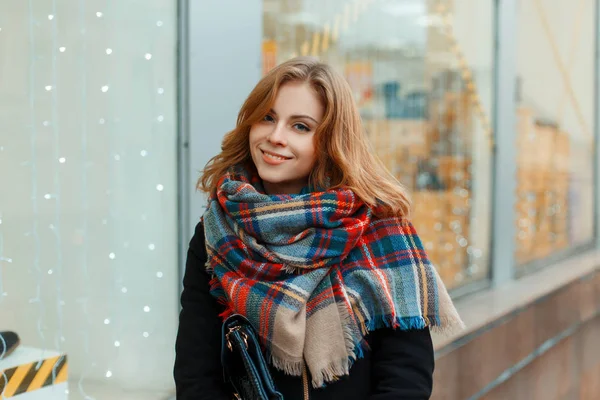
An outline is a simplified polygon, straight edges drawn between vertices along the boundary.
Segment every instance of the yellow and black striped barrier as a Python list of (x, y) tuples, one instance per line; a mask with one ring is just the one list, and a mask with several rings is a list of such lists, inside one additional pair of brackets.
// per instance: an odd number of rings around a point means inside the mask
[(0, 376), (0, 398), (10, 398), (20, 394), (34, 391), (47, 386), (66, 382), (68, 374), (67, 355), (62, 355), (46, 359), (40, 362), (33, 362), (28, 364), (24, 364), (4, 370)]

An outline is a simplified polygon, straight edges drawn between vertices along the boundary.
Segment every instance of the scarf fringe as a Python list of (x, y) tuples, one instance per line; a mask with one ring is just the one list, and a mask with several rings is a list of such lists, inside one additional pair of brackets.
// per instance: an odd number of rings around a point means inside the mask
[[(345, 303), (336, 303), (341, 321), (344, 335), (345, 344), (346, 352), (351, 363), (361, 356), (362, 356), (363, 352), (360, 346), (360, 342), (357, 343), (356, 336), (356, 332), (353, 331), (352, 327), (356, 325), (356, 321), (350, 314)], [(362, 343), (362, 337), (361, 340)]]
[(362, 343), (366, 344), (362, 338), (360, 342), (356, 343), (356, 333), (352, 327), (356, 326), (356, 322), (349, 312), (345, 303), (336, 303), (342, 326), (347, 357), (332, 361), (323, 367), (316, 371), (311, 371), (313, 388), (321, 388), (326, 383), (337, 381), (341, 376), (348, 375), (352, 364), (358, 358), (362, 357), (364, 353), (362, 347)]
[(366, 322), (367, 328), (369, 332), (379, 329), (386, 328), (405, 330), (418, 329), (424, 329), (427, 325), (425, 319), (421, 316), (405, 317), (401, 317), (383, 316), (381, 317), (373, 318)]
[(457, 314), (448, 317), (432, 316), (426, 318), (422, 316), (404, 317), (399, 318), (381, 317), (367, 321), (366, 325), (369, 332), (383, 328), (388, 328), (404, 330), (422, 329), (429, 327), (434, 332), (446, 336), (462, 331), (467, 327)]
[(279, 370), (283, 371), (285, 374), (295, 376), (301, 376), (304, 363), (304, 359), (298, 360), (285, 360), (272, 354), (272, 352), (270, 352), (265, 355), (268, 363), (269, 363)]
[(312, 379), (311, 383), (313, 388), (317, 389), (323, 387), (325, 383), (329, 383), (337, 381), (341, 376), (345, 376), (349, 374), (349, 363), (347, 358), (343, 358), (336, 361), (332, 361), (323, 368), (313, 373), (311, 370)]
[[(338, 304), (338, 309), (343, 324), (345, 344), (348, 357), (337, 361), (332, 361), (324, 367), (316, 371), (311, 371), (312, 377), (312, 384), (314, 388), (320, 388), (326, 383), (335, 382), (342, 376), (349, 374), (349, 370), (356, 359), (364, 358), (364, 353), (370, 349), (367, 341), (362, 336), (358, 341), (352, 328), (358, 323), (353, 320), (347, 310), (345, 304)], [(367, 320), (364, 324), (368, 332), (386, 328), (405, 330), (420, 329), (431, 326), (432, 331), (449, 333), (460, 330), (464, 328), (464, 323), (458, 318), (435, 318), (436, 324), (429, 324), (425, 318), (421, 316), (407, 317), (400, 317), (383, 316)], [(361, 327), (357, 325), (357, 329), (362, 331)]]
[[(334, 361), (315, 371), (311, 370), (311, 385), (316, 389), (324, 387), (328, 383), (336, 382), (343, 376), (347, 376), (352, 365), (356, 360), (364, 357), (365, 351), (370, 350), (368, 342), (362, 337), (357, 341), (352, 328), (355, 324), (344, 305), (338, 304), (339, 313), (343, 323), (344, 337), (347, 354), (347, 357)], [(404, 330), (423, 329), (428, 326), (433, 332), (448, 335), (463, 330), (466, 326), (458, 317), (436, 317), (432, 319), (433, 323), (429, 324), (423, 316), (405, 317), (392, 317), (384, 316), (365, 321), (365, 325), (369, 333), (378, 329), (388, 328)], [(270, 353), (266, 355), (268, 362), (278, 369), (289, 375), (301, 377), (304, 360), (286, 360)]]
[(432, 332), (439, 334), (446, 337), (462, 331), (466, 328), (466, 324), (459, 318), (457, 313), (457, 315), (449, 317), (437, 317), (438, 323), (431, 325)]

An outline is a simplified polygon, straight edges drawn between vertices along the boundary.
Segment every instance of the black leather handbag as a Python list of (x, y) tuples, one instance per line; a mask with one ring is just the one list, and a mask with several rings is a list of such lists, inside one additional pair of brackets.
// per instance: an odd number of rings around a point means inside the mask
[(235, 314), (225, 320), (222, 327), (222, 339), (221, 360), (225, 381), (231, 385), (235, 398), (241, 400), (283, 400), (282, 394), (278, 392), (275, 386), (259, 344), (256, 332), (248, 320), (243, 315)]

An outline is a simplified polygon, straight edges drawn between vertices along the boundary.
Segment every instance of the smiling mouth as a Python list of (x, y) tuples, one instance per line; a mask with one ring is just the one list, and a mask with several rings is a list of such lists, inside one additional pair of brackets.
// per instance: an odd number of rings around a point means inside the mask
[(291, 158), (278, 155), (278, 154), (273, 153), (263, 150), (260, 151), (265, 155), (265, 156), (274, 160), (284, 161), (287, 160), (291, 159)]

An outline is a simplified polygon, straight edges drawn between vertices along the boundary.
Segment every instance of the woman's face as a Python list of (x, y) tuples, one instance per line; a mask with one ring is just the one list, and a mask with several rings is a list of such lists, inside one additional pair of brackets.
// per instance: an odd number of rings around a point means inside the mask
[(290, 194), (299, 193), (308, 182), (308, 177), (315, 163), (314, 134), (323, 117), (324, 109), (316, 94), (309, 84), (302, 82), (289, 82), (280, 87), (272, 109), (261, 122), (254, 124), (251, 128), (249, 136), (249, 142), (252, 158), (265, 189), (268, 194)]

